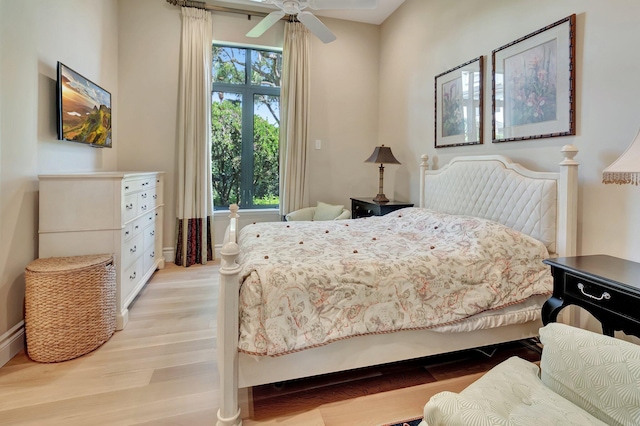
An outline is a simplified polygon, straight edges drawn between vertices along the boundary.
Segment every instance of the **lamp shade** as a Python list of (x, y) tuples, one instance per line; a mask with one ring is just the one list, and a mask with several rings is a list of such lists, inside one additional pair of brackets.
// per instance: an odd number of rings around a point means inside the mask
[(613, 163), (603, 171), (603, 183), (608, 184), (614, 183), (617, 184), (632, 184), (636, 185), (640, 184), (640, 133), (639, 131), (634, 140), (624, 153)]
[(386, 164), (401, 164), (394, 156), (390, 148), (383, 145), (375, 147), (373, 152), (369, 158), (365, 162), (373, 163)]

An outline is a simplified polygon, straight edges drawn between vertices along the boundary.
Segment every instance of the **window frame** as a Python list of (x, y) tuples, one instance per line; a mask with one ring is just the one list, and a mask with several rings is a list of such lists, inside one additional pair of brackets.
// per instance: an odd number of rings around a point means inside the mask
[[(275, 87), (253, 84), (251, 78), (253, 59), (252, 51), (264, 51), (282, 54), (282, 49), (214, 42), (212, 47), (241, 49), (245, 50), (245, 84), (229, 83), (220, 83), (212, 81), (211, 101), (213, 102), (213, 95), (217, 92), (233, 93), (241, 96), (242, 102), (242, 119), (241, 132), (242, 136), (241, 147), (241, 170), (251, 170), (251, 173), (241, 173), (239, 204), (240, 209), (279, 209), (279, 205), (264, 207), (256, 207), (253, 202), (254, 138), (254, 125), (255, 95), (261, 95), (274, 96), (279, 98), (281, 106), (281, 86)], [(218, 210), (228, 210), (228, 206), (223, 206), (219, 208), (213, 207)]]

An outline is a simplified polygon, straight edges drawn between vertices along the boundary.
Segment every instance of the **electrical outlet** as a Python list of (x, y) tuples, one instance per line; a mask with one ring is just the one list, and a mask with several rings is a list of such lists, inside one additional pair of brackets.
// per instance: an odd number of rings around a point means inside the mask
[(321, 148), (321, 144), (322, 144), (321, 140), (315, 140), (315, 148), (316, 150), (320, 150)]

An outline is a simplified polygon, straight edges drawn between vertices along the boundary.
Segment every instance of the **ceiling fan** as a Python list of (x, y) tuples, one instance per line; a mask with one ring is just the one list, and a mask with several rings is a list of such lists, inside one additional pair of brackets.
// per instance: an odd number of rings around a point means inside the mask
[(271, 13), (261, 20), (250, 32), (245, 35), (248, 37), (259, 37), (267, 30), (286, 15), (293, 16), (304, 25), (316, 36), (325, 43), (329, 43), (335, 40), (336, 36), (313, 14), (305, 9), (307, 8), (316, 10), (329, 9), (375, 9), (379, 0), (250, 0), (260, 3), (273, 5), (280, 9)]

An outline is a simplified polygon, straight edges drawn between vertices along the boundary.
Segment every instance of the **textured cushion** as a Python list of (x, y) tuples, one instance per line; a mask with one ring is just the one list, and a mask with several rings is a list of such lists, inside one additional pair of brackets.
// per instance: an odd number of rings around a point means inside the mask
[(512, 357), (495, 367), (460, 393), (444, 392), (434, 395), (424, 407), (424, 424), (429, 426), (444, 425), (516, 425), (573, 426), (606, 425), (588, 413), (547, 388), (538, 377), (539, 370), (536, 365), (517, 357)]
[(477, 164), (461, 161), (454, 161), (440, 170), (428, 171), (426, 176), (424, 207), (447, 213), (480, 217), (495, 221), (529, 235), (543, 242), (551, 253), (556, 249), (556, 202), (557, 198), (556, 183), (555, 179), (532, 179), (521, 175), (513, 170), (507, 169), (501, 161), (488, 161)]
[(316, 221), (333, 220), (340, 216), (344, 208), (344, 205), (332, 205), (321, 202), (318, 202), (314, 213), (313, 220)]
[(540, 329), (540, 337), (544, 347), (541, 360), (542, 380), (548, 387), (565, 398), (584, 408), (596, 417), (611, 425), (640, 425), (640, 346), (623, 340), (610, 337), (558, 323), (552, 323)]

